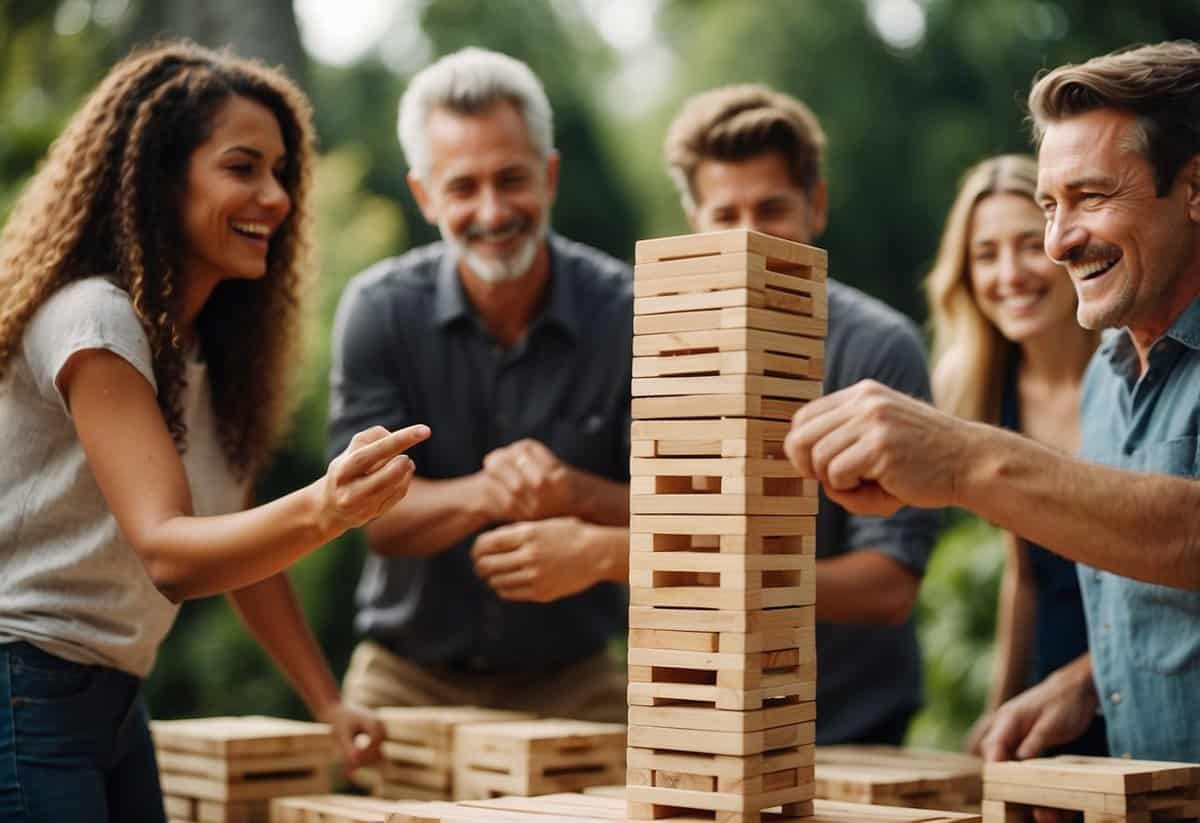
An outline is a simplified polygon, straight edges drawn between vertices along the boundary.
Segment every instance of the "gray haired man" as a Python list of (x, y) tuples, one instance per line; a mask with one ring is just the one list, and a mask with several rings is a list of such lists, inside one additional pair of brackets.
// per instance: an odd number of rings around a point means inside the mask
[(632, 283), (627, 265), (548, 231), (560, 157), (553, 147), (552, 112), (541, 84), (526, 65), (498, 53), (466, 48), (437, 62), (414, 77), (400, 104), (399, 135), (410, 166), (409, 185), (425, 218), (440, 229), (442, 241), (378, 263), (352, 280), (342, 298), (335, 321), (329, 449), (335, 455), (363, 425), (400, 426), (415, 420), (434, 422), (439, 436), (411, 452), (418, 470), (405, 504), (382, 516), (365, 532), (371, 550), (358, 589), (356, 627), (362, 637), (345, 680), (347, 698), (369, 706), (474, 704), (597, 720), (623, 720), (625, 711), (625, 673), (604, 653), (608, 638), (625, 629), (627, 564), (629, 399)]

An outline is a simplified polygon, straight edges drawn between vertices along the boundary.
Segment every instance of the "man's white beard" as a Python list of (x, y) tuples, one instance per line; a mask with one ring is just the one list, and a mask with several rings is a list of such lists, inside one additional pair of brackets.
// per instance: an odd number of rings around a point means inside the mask
[(523, 245), (510, 257), (502, 259), (484, 257), (471, 250), (469, 246), (443, 222), (439, 222), (439, 230), (444, 241), (468, 267), (474, 275), (489, 283), (496, 283), (515, 280), (525, 275), (531, 268), (540, 246), (548, 231), (548, 214), (544, 214), (539, 220), (538, 224)]

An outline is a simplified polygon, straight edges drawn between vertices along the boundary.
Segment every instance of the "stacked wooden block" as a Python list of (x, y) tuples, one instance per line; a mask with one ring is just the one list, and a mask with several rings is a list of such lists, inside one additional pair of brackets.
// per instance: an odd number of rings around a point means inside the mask
[(648, 819), (698, 810), (715, 813), (718, 823), (758, 822), (761, 809), (782, 805), (786, 814), (811, 814), (815, 701), (814, 601), (816, 484), (799, 480), (781, 451), (793, 412), (820, 394), (826, 329), (826, 256), (822, 250), (744, 230), (642, 241), (636, 246), (631, 483), (628, 801), (631, 818)]
[(266, 823), (269, 818), (269, 800), (276, 797), (329, 792), (330, 774), (335, 748), (328, 725), (272, 718), (247, 716), (152, 722), (153, 737), (168, 816), (171, 821), (205, 821), (209, 823)]
[(453, 782), (455, 766), (455, 730), (463, 724), (526, 720), (532, 717), (526, 713), (466, 706), (400, 707), (379, 709), (378, 714), (385, 727), (385, 739), (382, 745), (383, 762), (374, 768), (357, 770), (355, 780), (369, 785), (376, 797), (395, 799), (448, 800), (453, 797)]
[(841, 745), (817, 747), (815, 768), (816, 798), (912, 808), (978, 811), (982, 796), (982, 761), (965, 754), (879, 745)]
[(532, 796), (579, 790), (590, 786), (611, 784), (625, 779), (626, 730), (623, 725), (569, 720), (543, 719), (524, 722), (470, 724), (459, 726), (456, 733), (456, 753), (454, 779), (455, 799), (469, 800), (507, 795)]
[(1060, 756), (1015, 762), (990, 763), (985, 766), (983, 816), (985, 823), (1020, 823), (1032, 819), (1032, 809), (1039, 806), (1081, 812), (1085, 823), (1151, 823), (1155, 821), (1200, 819), (1200, 765), (1080, 756)]
[(399, 807), (398, 802), (376, 798), (347, 795), (317, 795), (273, 799), (270, 803), (270, 823), (387, 823)]

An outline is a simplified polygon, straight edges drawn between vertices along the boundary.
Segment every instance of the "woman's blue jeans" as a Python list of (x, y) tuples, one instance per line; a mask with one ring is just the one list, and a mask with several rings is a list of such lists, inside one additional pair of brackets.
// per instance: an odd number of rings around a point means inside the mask
[(0, 644), (0, 823), (143, 823), (165, 823), (163, 801), (140, 680), (129, 674), (101, 666), (79, 664), (56, 657), (24, 642)]

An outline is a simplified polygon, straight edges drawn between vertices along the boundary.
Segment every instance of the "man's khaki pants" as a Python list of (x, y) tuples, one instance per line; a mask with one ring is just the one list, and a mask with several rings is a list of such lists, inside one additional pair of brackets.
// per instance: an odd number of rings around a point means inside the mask
[(471, 673), (440, 666), (419, 665), (397, 656), (374, 642), (362, 641), (355, 648), (343, 685), (343, 699), (367, 707), (398, 706), (463, 705), (524, 711), (543, 716), (605, 722), (625, 723), (627, 719), (626, 689), (627, 681), (625, 667), (604, 652), (555, 670), (532, 672)]

